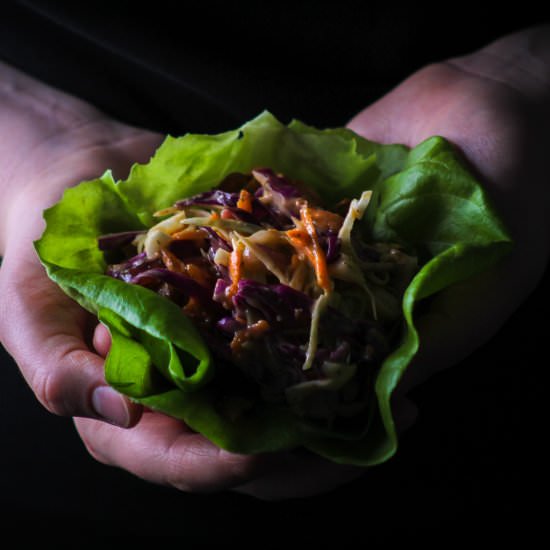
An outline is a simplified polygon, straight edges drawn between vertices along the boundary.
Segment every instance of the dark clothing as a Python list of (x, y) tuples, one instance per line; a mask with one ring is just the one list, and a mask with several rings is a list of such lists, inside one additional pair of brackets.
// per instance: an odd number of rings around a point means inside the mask
[[(520, 426), (520, 414), (538, 418), (542, 391), (535, 378), (536, 351), (544, 326), (534, 322), (523, 346), (514, 345), (526, 319), (532, 322), (548, 290), (540, 287), (495, 339), (457, 367), (439, 375), (411, 394), (421, 411), (417, 425), (404, 435), (398, 456), (354, 484), (306, 501), (266, 504), (231, 493), (213, 496), (188, 495), (142, 482), (127, 473), (96, 463), (87, 453), (68, 420), (45, 413), (21, 378), (14, 364), (0, 348), (0, 442), (0, 502), (7, 511), (0, 518), (2, 527), (19, 524), (30, 529), (52, 527), (63, 532), (168, 535), (209, 542), (258, 542), (263, 548), (287, 543), (372, 542), (401, 526), (409, 530), (449, 525), (446, 542), (457, 532), (492, 527), (489, 511), (499, 513), (499, 528), (517, 521), (518, 491), (525, 472), (517, 472), (516, 458), (520, 449), (529, 453), (534, 433)], [(455, 3), (435, 8), (384, 9), (363, 1), (352, 8), (336, 2), (328, 8), (315, 1), (271, 8), (258, 1), (245, 9), (229, 1), (220, 7), (205, 3), (69, 2), (9, 1), (4, 3), (0, 23), (0, 59), (50, 84), (85, 99), (122, 121), (166, 133), (215, 132), (233, 129), (267, 108), (284, 121), (296, 118), (320, 127), (339, 126), (426, 63), (468, 53), (496, 38), (542, 20), (539, 12), (513, 9), (494, 20), (494, 8), (461, 12)], [(518, 371), (527, 372), (531, 402), (525, 409), (518, 388)], [(254, 526), (261, 534), (252, 536)]]
[(8, 2), (0, 22), (0, 58), (49, 83), (94, 103), (114, 116), (131, 123), (164, 132), (218, 132), (236, 127), (266, 108), (282, 119), (299, 118), (315, 126), (338, 126), (424, 64), (471, 51), (504, 34), (536, 21), (537, 13), (502, 13), (495, 22), (493, 9), (478, 7), (475, 17), (455, 8), (440, 14), (436, 22), (417, 7), (403, 9), (374, 7), (371, 2), (356, 2), (351, 8), (345, 3), (299, 2), (292, 6), (267, 7), (261, 2), (250, 2), (244, 10), (229, 2), (215, 7), (207, 2), (186, 3), (181, 12), (175, 11), (170, 2), (56, 2), (36, 1)]

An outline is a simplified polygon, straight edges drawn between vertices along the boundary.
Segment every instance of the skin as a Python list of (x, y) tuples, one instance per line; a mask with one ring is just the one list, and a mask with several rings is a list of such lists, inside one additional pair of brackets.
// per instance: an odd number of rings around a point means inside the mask
[[(0, 64), (0, 126), (9, 138), (0, 141), (0, 253), (4, 258), (0, 272), (0, 341), (14, 359), (38, 400), (52, 413), (74, 417), (76, 428), (90, 454), (101, 462), (122, 468), (144, 479), (187, 491), (212, 492), (230, 488), (265, 499), (278, 499), (322, 493), (365, 474), (361, 469), (336, 465), (300, 451), (257, 456), (242, 456), (223, 451), (175, 419), (143, 409), (107, 388), (103, 375), (103, 360), (110, 346), (108, 331), (48, 280), (31, 244), (43, 231), (42, 211), (60, 199), (63, 189), (112, 169), (118, 178), (125, 178), (132, 163), (146, 161), (163, 139), (160, 135), (114, 121), (91, 106)], [(550, 131), (550, 26), (529, 29), (506, 37), (470, 55), (425, 67), (351, 120), (348, 126), (367, 138), (386, 143), (398, 142), (413, 146), (432, 135), (443, 135), (461, 150), (465, 160), (484, 183), (493, 202), (507, 224), (515, 242), (514, 252), (491, 271), (456, 287), (437, 300), (430, 314), (419, 320), (422, 341), (426, 343), (396, 390), (393, 402), (400, 432), (414, 421), (415, 409), (405, 396), (410, 389), (443, 368), (456, 364), (490, 339), (539, 282), (548, 263), (550, 195), (544, 146)]]

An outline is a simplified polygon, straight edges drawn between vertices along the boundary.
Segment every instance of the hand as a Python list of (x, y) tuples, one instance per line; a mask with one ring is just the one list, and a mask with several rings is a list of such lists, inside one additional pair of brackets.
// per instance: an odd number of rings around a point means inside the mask
[(0, 116), (3, 135), (0, 147), (0, 192), (3, 199), (0, 205), (0, 253), (3, 257), (0, 273), (0, 340), (8, 352), (12, 355), (40, 402), (51, 412), (62, 415), (101, 418), (120, 425), (131, 426), (138, 420), (141, 409), (108, 387), (102, 373), (103, 360), (88, 347), (96, 321), (48, 280), (33, 248), (33, 240), (39, 237), (43, 229), (42, 211), (59, 199), (64, 189), (82, 180), (96, 177), (110, 166), (120, 175), (125, 175), (133, 162), (138, 159), (146, 160), (159, 142), (159, 136), (117, 123), (85, 103), (41, 84), (0, 63)]
[[(456, 144), (487, 187), (499, 211), (504, 217), (516, 243), (515, 253), (495, 269), (456, 287), (434, 302), (431, 314), (419, 320), (422, 341), (427, 342), (395, 393), (394, 408), (400, 430), (405, 429), (414, 420), (414, 407), (405, 397), (410, 388), (440, 369), (449, 366), (465, 357), (494, 334), (540, 279), (548, 258), (548, 221), (549, 193), (542, 184), (546, 168), (542, 145), (550, 128), (550, 43), (547, 30), (540, 29), (508, 37), (471, 56), (431, 66), (420, 71), (378, 102), (357, 115), (350, 123), (350, 128), (376, 141), (405, 143), (412, 147), (431, 135), (440, 134)], [(306, 455), (289, 453), (247, 458), (222, 451), (175, 420), (154, 413), (145, 413), (138, 427), (126, 431), (86, 419), (77, 419), (77, 426), (90, 451), (101, 461), (121, 466), (145, 478), (187, 490), (211, 490), (229, 487), (264, 498), (281, 498), (319, 493), (349, 481), (361, 474), (359, 469), (338, 467)], [(109, 336), (104, 328), (98, 326), (94, 340), (97, 351), (104, 356), (109, 348)], [(528, 50), (528, 44), (537, 46), (533, 53)]]
[(298, 495), (326, 490), (364, 473), (357, 468), (342, 468), (306, 453), (278, 454), (258, 457), (235, 455), (221, 450), (181, 422), (161, 414), (147, 411), (142, 415), (142, 408), (107, 386), (103, 373), (103, 359), (110, 345), (108, 333), (95, 319), (61, 291), (45, 274), (32, 245), (44, 230), (42, 211), (58, 201), (64, 189), (85, 180), (97, 177), (110, 167), (118, 178), (125, 178), (132, 163), (146, 161), (162, 140), (162, 136), (113, 121), (86, 103), (52, 89), (0, 63), (0, 118), (5, 136), (0, 142), (0, 195), (0, 254), (3, 258), (0, 270), (0, 341), (12, 356), (39, 401), (52, 413), (75, 417), (76, 426), (91, 454), (103, 462), (121, 467), (147, 480), (189, 490), (212, 491), (246, 484), (255, 478), (254, 492), (263, 496), (279, 497), (278, 487)]
[(543, 26), (505, 37), (471, 55), (432, 65), (422, 69), (380, 100), (354, 117), (348, 126), (373, 141), (404, 143), (412, 147), (431, 135), (442, 135), (461, 149), (466, 161), (481, 180), (510, 231), (514, 242), (514, 252), (492, 270), (453, 288), (433, 301), (429, 315), (418, 319), (421, 340), (424, 344), (396, 391), (397, 398), (436, 372), (459, 362), (492, 337), (540, 281), (548, 262), (550, 233), (549, 229), (550, 195), (547, 179), (547, 144), (550, 131), (550, 26)]

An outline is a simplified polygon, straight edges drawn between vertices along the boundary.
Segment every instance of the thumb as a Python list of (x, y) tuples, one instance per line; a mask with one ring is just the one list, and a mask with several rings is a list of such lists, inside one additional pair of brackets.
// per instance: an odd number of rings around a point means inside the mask
[(104, 360), (89, 349), (87, 342), (92, 320), (89, 314), (69, 298), (48, 279), (38, 261), (17, 259), (17, 264), (6, 254), (0, 272), (0, 339), (8, 352), (12, 356), (35, 395), (47, 410), (57, 415), (87, 417), (102, 420), (123, 427), (136, 425), (141, 413), (141, 408), (106, 384), (103, 372)]

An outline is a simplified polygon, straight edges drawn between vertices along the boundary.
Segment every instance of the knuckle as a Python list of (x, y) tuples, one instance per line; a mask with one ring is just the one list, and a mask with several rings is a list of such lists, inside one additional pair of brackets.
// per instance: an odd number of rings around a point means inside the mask
[(81, 415), (90, 416), (84, 412), (86, 404), (74, 402), (82, 392), (75, 392), (73, 387), (71, 371), (76, 372), (89, 360), (84, 350), (72, 349), (64, 352), (60, 356), (49, 359), (47, 364), (42, 364), (35, 368), (34, 373), (31, 377), (31, 386), (42, 405), (51, 413), (61, 416), (74, 416)]
[[(197, 492), (203, 492), (202, 483), (189, 473), (193, 468), (190, 463), (196, 460), (192, 453), (187, 451), (177, 455), (170, 452), (164, 461), (165, 468), (162, 483), (165, 485), (174, 487), (181, 491), (194, 493)], [(140, 471), (135, 473), (141, 477)]]
[(32, 377), (31, 385), (37, 398), (44, 407), (51, 413), (61, 416), (68, 416), (70, 413), (66, 399), (66, 395), (60, 375), (55, 371), (44, 369), (37, 369)]
[(169, 458), (167, 468), (166, 483), (186, 492), (207, 494), (216, 491), (233, 488), (249, 481), (257, 477), (259, 460), (257, 456), (251, 455), (247, 456), (234, 454), (219, 448), (213, 454), (211, 449), (206, 450), (199, 447), (189, 446), (185, 452)]
[(207, 493), (212, 490), (213, 480), (208, 476), (205, 477), (202, 473), (207, 469), (213, 474), (213, 470), (209, 467), (212, 461), (211, 453), (200, 445), (195, 445), (190, 442), (184, 449), (168, 448), (162, 459), (164, 463), (164, 477), (163, 482), (167, 485), (172, 486), (182, 491), (194, 493)]

